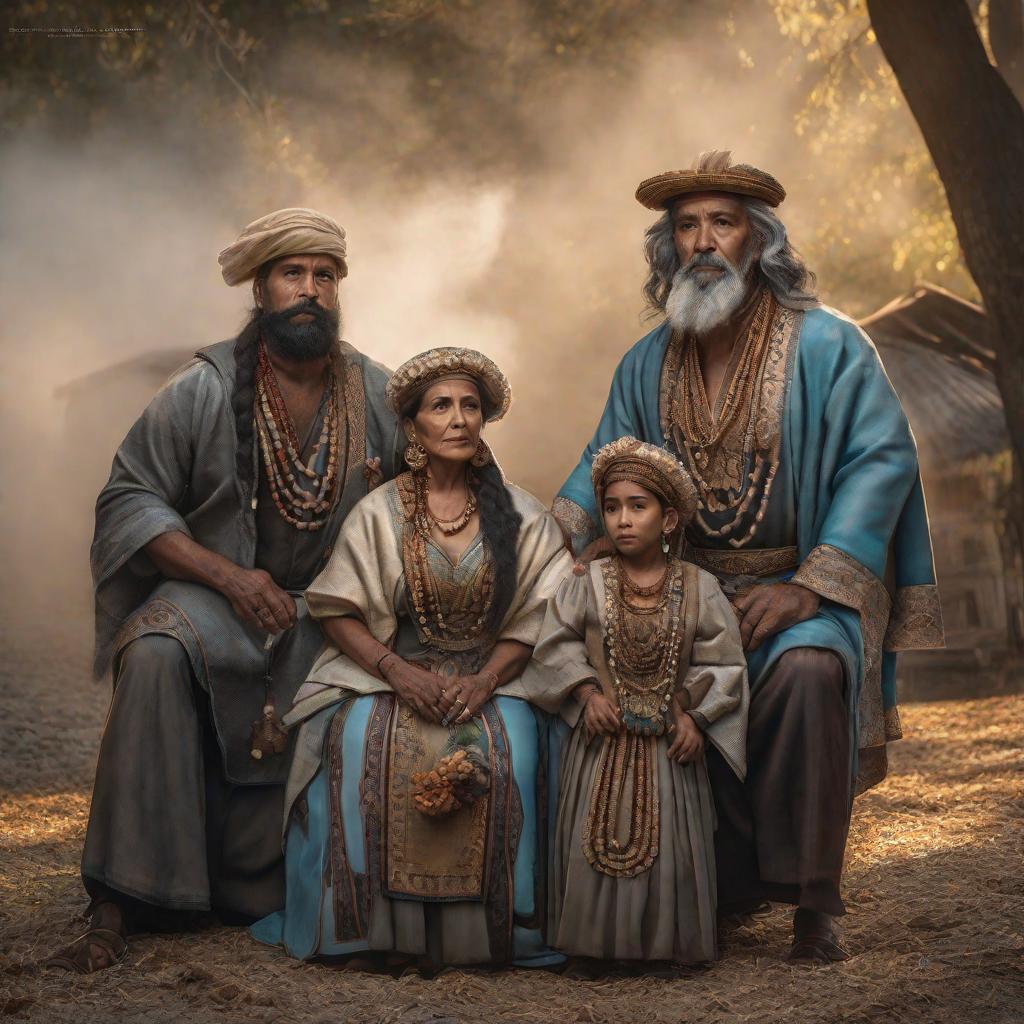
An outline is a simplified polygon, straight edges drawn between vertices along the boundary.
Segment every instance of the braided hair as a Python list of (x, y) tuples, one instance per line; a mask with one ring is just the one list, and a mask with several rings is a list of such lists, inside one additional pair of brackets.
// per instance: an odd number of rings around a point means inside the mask
[[(254, 475), (254, 425), (255, 381), (260, 333), (258, 323), (259, 309), (254, 307), (251, 317), (236, 338), (234, 346), (235, 380), (231, 400), (235, 421), (237, 443), (236, 454), (236, 473), (244, 492), (254, 495), (256, 486)], [(257, 285), (262, 286), (268, 277), (271, 265), (269, 261), (258, 270), (256, 277)]]
[(474, 474), (477, 480), (476, 493), (484, 541), (495, 563), (495, 588), (487, 625), (489, 629), (497, 630), (510, 605), (516, 589), (518, 542), (522, 516), (514, 507), (512, 497), (496, 464), (492, 461), (482, 468), (475, 469)]
[[(510, 606), (516, 590), (518, 545), (522, 516), (515, 508), (511, 494), (497, 465), (492, 461), (483, 467), (471, 469), (469, 479), (477, 499), (483, 540), (494, 563), (494, 591), (486, 625), (491, 632), (497, 630)], [(419, 410), (423, 396), (422, 392), (401, 413), (403, 419), (414, 419)], [(481, 393), (482, 414), (485, 422), (492, 411)]]

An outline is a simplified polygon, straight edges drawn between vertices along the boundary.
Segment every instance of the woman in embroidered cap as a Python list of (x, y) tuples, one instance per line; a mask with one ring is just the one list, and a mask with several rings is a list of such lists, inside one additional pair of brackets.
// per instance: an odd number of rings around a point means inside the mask
[(566, 953), (604, 959), (668, 960), (687, 964), (715, 959), (714, 805), (702, 756), (706, 739), (715, 745), (738, 776), (744, 776), (747, 693), (745, 661), (735, 617), (713, 576), (669, 554), (670, 540), (693, 517), (697, 491), (682, 467), (663, 450), (628, 436), (601, 448), (593, 463), (593, 485), (614, 555), (592, 562), (564, 581), (550, 602), (534, 658), (575, 690), (562, 715), (574, 729), (563, 754), (554, 844), (549, 942)]
[(506, 483), (480, 433), (485, 422), (502, 418), (511, 402), (508, 382), (493, 361), (471, 349), (441, 348), (421, 354), (397, 369), (386, 393), (406, 432), (409, 471), (367, 495), (348, 518), (328, 565), (305, 594), (312, 615), (320, 620), (330, 645), (321, 653), (285, 722), (301, 724), (288, 798), (286, 907), (253, 927), (255, 938), (282, 946), (299, 959), (377, 950), (425, 957), (434, 963), (512, 962), (538, 966), (562, 959), (541, 941), (542, 907), (535, 905), (534, 869), (545, 860), (538, 848), (538, 721), (528, 699), (556, 709), (565, 694), (539, 691), (545, 676), (526, 672), (550, 594), (571, 565), (558, 525), (534, 497)]

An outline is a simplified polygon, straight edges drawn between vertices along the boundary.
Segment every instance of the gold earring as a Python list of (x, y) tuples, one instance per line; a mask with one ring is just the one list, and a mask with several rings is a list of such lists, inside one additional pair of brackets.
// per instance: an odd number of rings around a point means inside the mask
[(411, 470), (415, 471), (422, 470), (426, 465), (428, 460), (427, 453), (423, 446), (414, 437), (409, 442), (404, 453), (404, 458)]
[(471, 459), (471, 465), (477, 468), (481, 468), (487, 465), (493, 461), (492, 453), (487, 444), (481, 438), (477, 444), (476, 449)]

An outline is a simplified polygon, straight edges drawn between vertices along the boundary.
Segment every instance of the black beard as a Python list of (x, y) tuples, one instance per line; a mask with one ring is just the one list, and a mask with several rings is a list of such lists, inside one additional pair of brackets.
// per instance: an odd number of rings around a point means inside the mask
[[(338, 309), (328, 310), (313, 301), (303, 301), (283, 310), (273, 312), (257, 311), (253, 319), (265, 343), (277, 354), (287, 359), (301, 362), (319, 359), (328, 355), (339, 339), (340, 313)], [(292, 323), (290, 318), (303, 313), (311, 315), (314, 319), (305, 323)]]

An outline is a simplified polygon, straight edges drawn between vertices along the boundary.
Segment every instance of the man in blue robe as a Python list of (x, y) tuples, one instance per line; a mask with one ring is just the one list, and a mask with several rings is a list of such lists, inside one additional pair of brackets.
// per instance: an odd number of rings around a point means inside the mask
[(651, 270), (643, 292), (662, 322), (625, 354), (614, 375), (608, 400), (596, 432), (552, 507), (583, 559), (601, 549), (601, 516), (590, 484), (591, 460), (602, 446), (625, 434), (663, 445), (685, 465), (700, 490), (700, 509), (686, 535), (685, 557), (715, 574), (734, 605), (747, 651), (751, 691), (747, 781), (741, 785), (710, 749), (707, 760), (720, 821), (716, 839), (721, 910), (743, 910), (768, 899), (797, 905), (790, 959), (826, 962), (848, 956), (837, 941), (832, 918), (845, 912), (839, 886), (853, 796), (885, 777), (885, 743), (901, 736), (895, 701), (895, 651), (942, 646), (942, 628), (916, 447), (908, 422), (871, 342), (852, 321), (815, 301), (811, 276), (789, 242), (776, 210), (786, 193), (774, 177), (714, 150), (699, 157), (692, 169), (659, 174), (638, 186), (637, 200), (662, 214), (647, 232), (645, 250)]
[(382, 394), (390, 372), (339, 339), (339, 286), (347, 271), (345, 233), (331, 218), (307, 209), (284, 209), (255, 220), (219, 257), (226, 284), (251, 283), (255, 306), (239, 336), (204, 348), (163, 387), (133, 426), (115, 456), (110, 478), (99, 496), (91, 557), (96, 597), (97, 671), (111, 667), (115, 686), (101, 744), (82, 864), (83, 883), (91, 898), (89, 930), (49, 961), (54, 965), (88, 974), (124, 958), (130, 933), (185, 926), (206, 910), (249, 921), (280, 908), (285, 896), (280, 824), (292, 747), (279, 722), (323, 643), (320, 626), (308, 615), (302, 593), (326, 562), (346, 514), (375, 482), (393, 477), (401, 434)]

